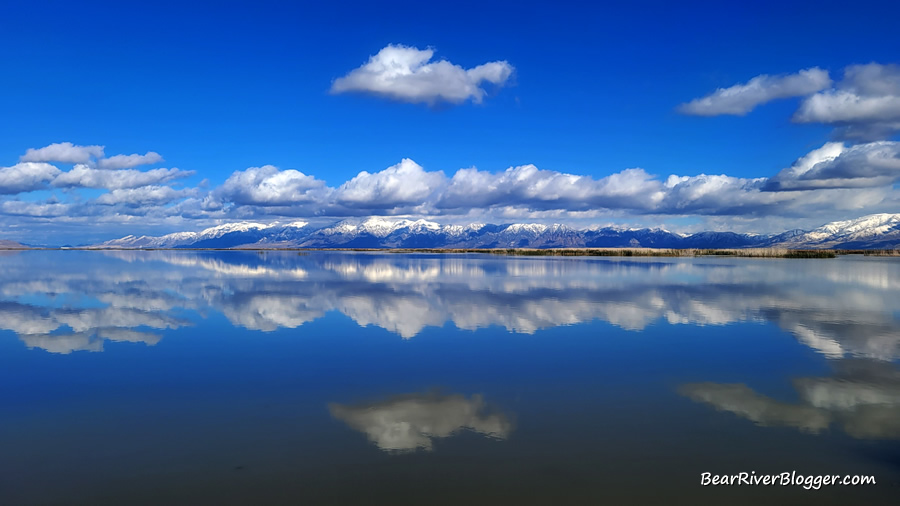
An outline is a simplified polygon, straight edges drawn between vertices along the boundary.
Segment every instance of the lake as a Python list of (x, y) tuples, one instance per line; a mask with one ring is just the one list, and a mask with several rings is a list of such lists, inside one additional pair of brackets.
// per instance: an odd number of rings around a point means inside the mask
[[(900, 491), (900, 259), (854, 256), (829, 259), (508, 257), (482, 254), (454, 255), (334, 252), (152, 251), (23, 251), (0, 254), (0, 504), (543, 504), (895, 504)], [(876, 485), (805, 487), (801, 484), (758, 486), (702, 486), (702, 475), (733, 475), (744, 472), (754, 475), (874, 475)]]

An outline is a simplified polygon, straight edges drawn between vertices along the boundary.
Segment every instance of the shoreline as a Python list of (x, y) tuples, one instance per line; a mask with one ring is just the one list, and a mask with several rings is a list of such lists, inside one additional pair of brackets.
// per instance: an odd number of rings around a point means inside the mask
[(211, 248), (108, 248), (86, 247), (27, 247), (25, 248), (0, 248), (0, 251), (166, 251), (239, 251), (276, 252), (337, 251), (372, 252), (403, 254), (486, 254), (510, 256), (552, 256), (585, 257), (688, 257), (725, 256), (743, 258), (834, 258), (840, 255), (889, 256), (900, 256), (900, 250), (826, 249), (749, 248), (744, 249), (730, 248), (717, 249), (713, 248), (672, 249), (668, 248), (552, 248), (541, 249), (533, 248), (271, 248), (257, 247)]

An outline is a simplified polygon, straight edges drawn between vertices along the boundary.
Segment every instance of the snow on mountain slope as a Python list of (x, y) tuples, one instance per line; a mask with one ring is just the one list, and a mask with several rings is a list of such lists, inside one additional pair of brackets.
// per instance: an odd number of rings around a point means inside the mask
[(677, 234), (660, 228), (646, 229), (619, 227), (594, 227), (578, 230), (559, 224), (550, 225), (527, 223), (496, 225), (477, 223), (466, 225), (444, 225), (426, 220), (393, 219), (378, 217), (345, 220), (328, 227), (316, 228), (303, 221), (265, 224), (253, 222), (237, 222), (211, 227), (199, 232), (180, 232), (158, 237), (132, 235), (93, 246), (98, 248), (259, 247), (322, 247), (417, 248), (602, 247), (711, 248), (779, 247), (800, 248), (900, 248), (900, 214), (876, 214), (855, 219), (829, 223), (811, 231), (793, 230), (775, 235), (740, 234), (726, 231)]
[(782, 244), (791, 245), (800, 245), (808, 247), (833, 247), (864, 248), (868, 247), (887, 248), (900, 246), (900, 214), (891, 214), (883, 213), (865, 216), (856, 219), (828, 223), (809, 232), (799, 234), (787, 240)]
[(900, 214), (875, 214), (856, 219), (829, 223), (806, 234), (810, 240), (835, 239), (841, 238), (854, 239), (879, 236), (895, 230), (900, 223)]

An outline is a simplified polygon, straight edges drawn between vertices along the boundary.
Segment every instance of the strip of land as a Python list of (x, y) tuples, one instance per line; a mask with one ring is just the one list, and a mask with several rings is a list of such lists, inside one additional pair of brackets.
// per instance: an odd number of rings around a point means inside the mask
[[(482, 253), (502, 255), (525, 256), (577, 256), (632, 257), (687, 257), (710, 256), (726, 256), (756, 258), (834, 258), (839, 254), (852, 254), (857, 252), (834, 250), (800, 250), (769, 248), (729, 249), (667, 249), (645, 248), (565, 248), (555, 249), (505, 248), (495, 249), (391, 249), (387, 250), (367, 249), (355, 249), (351, 251), (386, 251), (396, 253)], [(871, 254), (875, 251), (861, 250), (860, 254)], [(886, 250), (880, 254), (889, 254)]]
[(11, 247), (0, 246), (0, 250), (59, 250), (104, 251), (260, 251), (293, 251), (297, 252), (320, 251), (344, 251), (407, 254), (484, 254), (518, 256), (612, 257), (686, 257), (723, 256), (749, 258), (835, 258), (841, 255), (885, 256), (900, 257), (900, 249), (881, 249), (857, 250), (835, 249), (831, 250), (819, 249), (750, 248), (742, 249), (673, 249), (651, 248), (483, 248), (460, 249), (456, 248), (256, 248), (244, 246), (235, 248), (150, 248), (46, 247), (31, 247), (19, 245)]

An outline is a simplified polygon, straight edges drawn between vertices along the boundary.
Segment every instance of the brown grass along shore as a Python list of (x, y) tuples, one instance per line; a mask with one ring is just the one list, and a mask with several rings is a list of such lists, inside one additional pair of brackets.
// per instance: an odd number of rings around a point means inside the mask
[(550, 248), (546, 249), (528, 248), (265, 248), (248, 246), (233, 248), (117, 248), (71, 247), (59, 248), (43, 247), (31, 248), (27, 247), (17, 248), (0, 248), (15, 250), (78, 250), (101, 251), (271, 251), (294, 251), (302, 253), (310, 251), (348, 251), (382, 253), (485, 254), (517, 256), (571, 256), (624, 257), (679, 257), (724, 256), (747, 258), (834, 258), (840, 255), (855, 255), (900, 257), (900, 249), (888, 249), (874, 250), (758, 248), (734, 249), (697, 249), (633, 248)]

